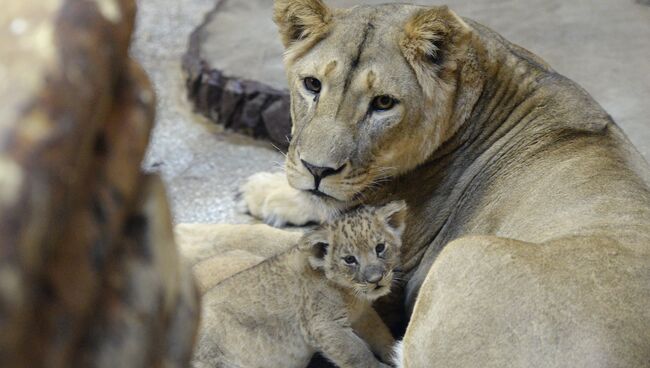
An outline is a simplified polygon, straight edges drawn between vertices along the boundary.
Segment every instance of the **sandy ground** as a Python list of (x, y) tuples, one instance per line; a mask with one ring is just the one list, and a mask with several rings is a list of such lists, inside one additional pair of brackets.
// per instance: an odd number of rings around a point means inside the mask
[[(134, 57), (142, 63), (153, 82), (158, 96), (158, 114), (150, 148), (143, 166), (145, 170), (160, 172), (166, 182), (176, 222), (225, 223), (242, 223), (252, 221), (248, 216), (238, 214), (235, 208), (236, 190), (246, 177), (255, 172), (273, 170), (283, 158), (267, 143), (219, 130), (216, 126), (192, 114), (190, 105), (186, 101), (180, 59), (185, 50), (189, 32), (202, 21), (203, 14), (217, 3), (213, 0), (139, 0), (138, 22), (132, 50)], [(610, 113), (623, 128), (646, 158), (650, 158), (650, 8), (632, 0), (450, 0), (448, 4), (460, 14), (477, 20), (491, 27), (509, 39), (539, 54), (560, 72), (575, 80), (588, 90)], [(262, 11), (247, 15), (262, 29), (271, 27), (269, 13)], [(251, 36), (250, 31), (240, 29), (243, 39)], [(260, 33), (265, 37), (277, 37), (273, 31)], [(263, 67), (252, 62), (246, 68)], [(339, 3), (356, 3), (356, 1), (334, 0)]]

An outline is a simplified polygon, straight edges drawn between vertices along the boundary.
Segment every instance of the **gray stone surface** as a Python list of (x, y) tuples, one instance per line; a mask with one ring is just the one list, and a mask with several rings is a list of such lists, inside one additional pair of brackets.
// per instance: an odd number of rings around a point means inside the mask
[[(180, 68), (180, 58), (186, 49), (189, 32), (201, 23), (203, 15), (216, 4), (212, 0), (141, 0), (136, 37), (132, 52), (150, 74), (159, 97), (157, 125), (144, 168), (162, 172), (168, 186), (177, 222), (249, 222), (248, 217), (236, 214), (234, 208), (236, 189), (245, 177), (260, 170), (270, 170), (283, 159), (267, 144), (224, 132), (191, 113), (191, 108), (185, 99), (184, 81)], [(494, 29), (509, 39), (542, 56), (557, 70), (578, 82), (596, 98), (623, 128), (646, 158), (650, 158), (650, 14), (650, 8), (635, 0), (447, 0), (448, 4), (461, 15), (472, 18)], [(220, 33), (207, 47), (232, 49), (227, 58), (217, 59), (214, 63), (241, 77), (262, 80), (278, 88), (286, 86), (280, 60), (282, 50), (271, 20), (271, 0), (225, 0), (228, 11), (219, 25), (230, 33)], [(362, 3), (383, 3), (387, 0), (330, 0), (329, 4), (347, 6)], [(422, 0), (418, 3), (434, 3), (430, 0)]]
[(282, 157), (270, 144), (240, 135), (221, 131), (219, 127), (192, 113), (192, 108), (185, 98), (186, 92), (180, 65), (181, 58), (186, 49), (189, 34), (201, 21), (205, 13), (215, 5), (215, 0), (140, 0), (134, 40), (131, 53), (143, 65), (154, 85), (158, 98), (156, 124), (147, 156), (143, 164), (144, 170), (160, 172), (167, 186), (175, 222), (220, 223), (244, 223), (250, 221), (249, 217), (237, 213), (235, 206), (237, 189), (244, 178), (258, 171), (270, 170), (282, 161)]

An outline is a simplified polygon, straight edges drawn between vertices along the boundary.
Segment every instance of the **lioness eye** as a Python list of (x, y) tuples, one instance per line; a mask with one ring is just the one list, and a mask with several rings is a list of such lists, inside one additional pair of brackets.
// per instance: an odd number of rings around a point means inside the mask
[(375, 249), (378, 256), (379, 255), (385, 250), (385, 244), (383, 243), (381, 243), (377, 245)]
[(320, 93), (321, 89), (321, 84), (320, 80), (317, 79), (312, 77), (308, 77), (304, 79), (304, 84), (306, 89), (316, 94)]
[(389, 110), (393, 108), (397, 102), (395, 99), (387, 95), (381, 95), (383, 96), (378, 96), (374, 98), (371, 104), (372, 109), (375, 110), (382, 111)]
[(347, 256), (343, 258), (343, 259), (347, 264), (352, 265), (357, 263), (357, 261), (356, 257), (352, 256)]

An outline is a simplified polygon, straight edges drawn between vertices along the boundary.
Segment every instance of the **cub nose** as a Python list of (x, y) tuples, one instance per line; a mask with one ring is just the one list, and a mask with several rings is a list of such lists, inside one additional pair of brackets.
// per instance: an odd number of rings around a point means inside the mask
[(314, 177), (316, 181), (316, 188), (318, 188), (318, 184), (320, 180), (324, 178), (341, 172), (345, 166), (345, 164), (338, 168), (337, 169), (329, 167), (322, 167), (313, 165), (301, 159), (301, 162)]
[(364, 279), (365, 279), (367, 283), (375, 284), (381, 281), (384, 276), (385, 270), (385, 268), (379, 265), (369, 265), (363, 272)]
[(382, 273), (376, 273), (369, 275), (367, 278), (367, 282), (369, 283), (373, 283), (373, 284), (377, 283), (382, 279), (383, 275)]

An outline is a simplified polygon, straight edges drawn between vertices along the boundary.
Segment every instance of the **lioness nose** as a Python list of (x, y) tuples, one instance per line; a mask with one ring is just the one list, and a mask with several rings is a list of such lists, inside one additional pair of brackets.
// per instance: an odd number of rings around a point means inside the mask
[(319, 183), (321, 179), (341, 172), (344, 168), (345, 164), (338, 168), (337, 169), (329, 167), (322, 167), (313, 165), (301, 159), (301, 161), (307, 169), (315, 178), (317, 183)]

